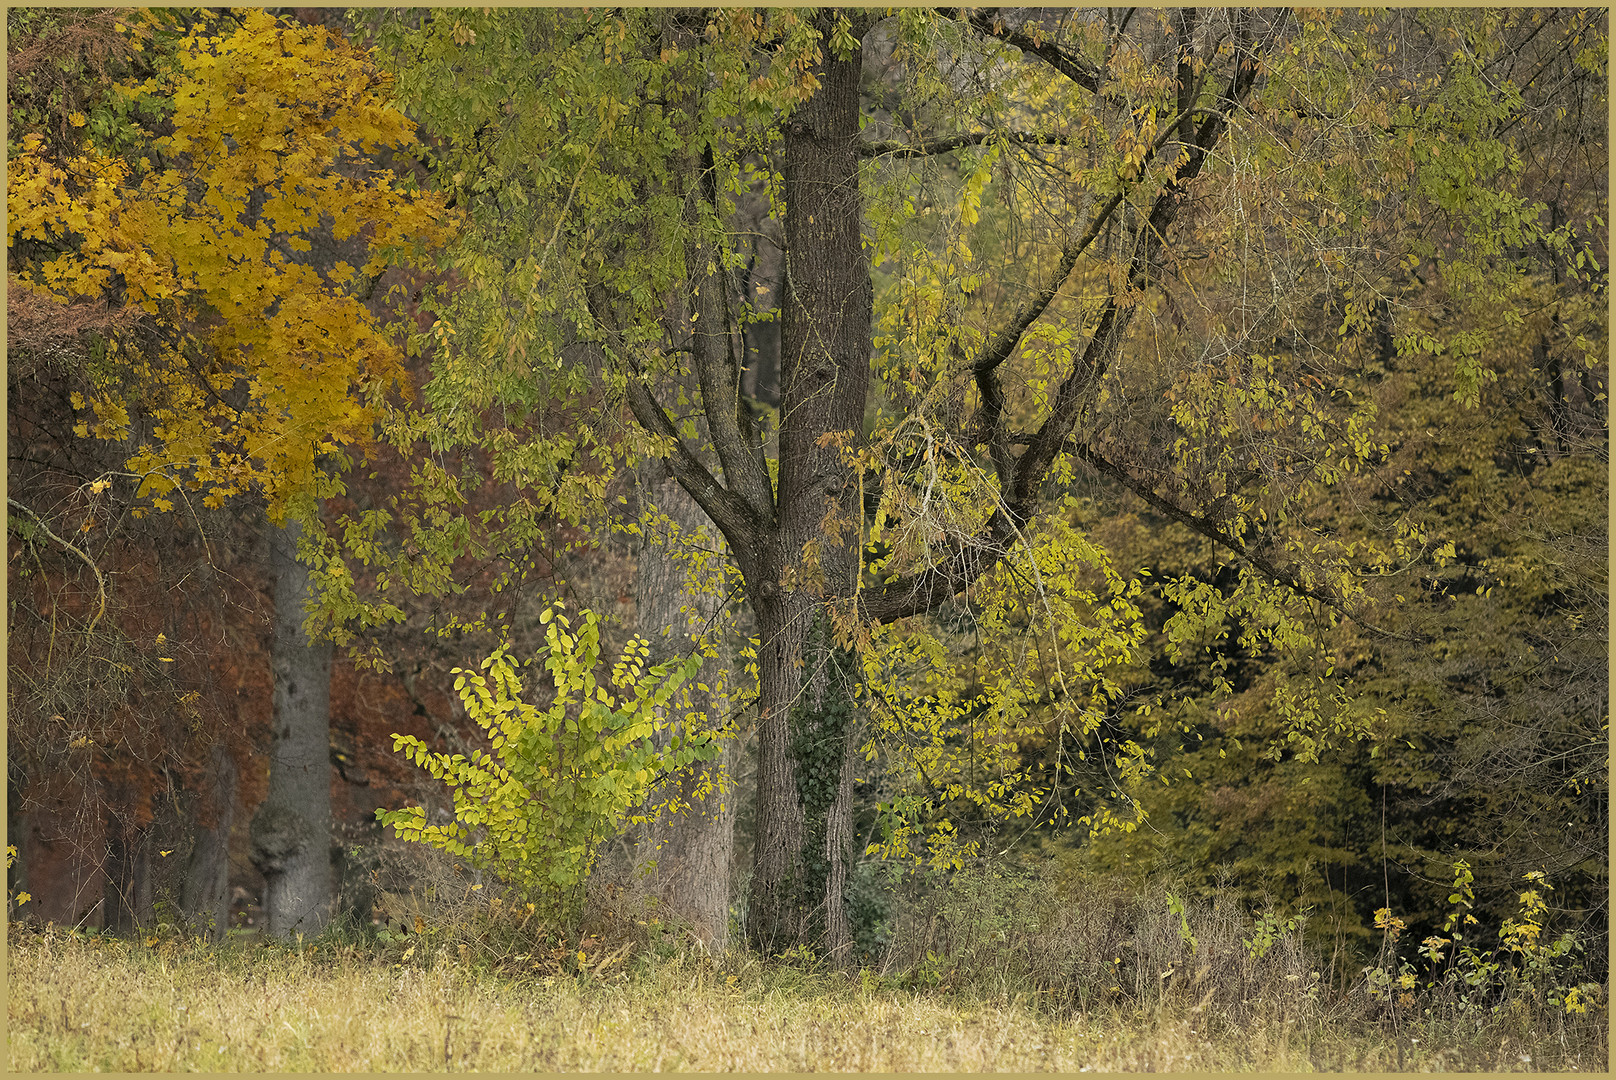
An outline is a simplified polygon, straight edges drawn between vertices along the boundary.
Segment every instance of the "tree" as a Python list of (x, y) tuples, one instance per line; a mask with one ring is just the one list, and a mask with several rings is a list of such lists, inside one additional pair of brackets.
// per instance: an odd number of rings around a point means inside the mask
[[(34, 902), (23, 914), (73, 925), (87, 918), (109, 928), (153, 922), (159, 900), (174, 899), (199, 929), (222, 935), (226, 924), (225, 843), (230, 827), (239, 733), (221, 718), (230, 713), (227, 667), (208, 654), (207, 639), (231, 620), (221, 585), (235, 574), (228, 512), (203, 515), (205, 522), (130, 518), (128, 493), (110, 482), (132, 449), (75, 437), (71, 393), (83, 390), (102, 335), (131, 329), (135, 313), (103, 302), (67, 303), (14, 286), (8, 293), (8, 523), (12, 541), (8, 648), (8, 837), (21, 854), (13, 873), (30, 876)], [(8, 135), (14, 156), (26, 135), (40, 135), (58, 158), (86, 137), (128, 145), (130, 104), (113, 89), (133, 72), (150, 73), (150, 42), (122, 31), (116, 11), (8, 12)], [(30, 249), (12, 240), (12, 269)]]
[[(637, 625), (652, 644), (652, 660), (657, 663), (682, 653), (705, 652), (703, 664), (694, 677), (681, 712), (704, 718), (694, 728), (725, 726), (732, 704), (726, 675), (734, 649), (723, 639), (726, 591), (722, 566), (712, 566), (720, 544), (703, 512), (665, 470), (650, 462), (641, 467), (639, 498), (645, 510), (637, 527), (641, 537), (634, 586)], [(639, 839), (638, 861), (654, 863), (650, 888), (673, 917), (684, 922), (711, 951), (722, 954), (728, 946), (736, 794), (733, 790), (733, 739), (724, 739), (719, 753), (670, 777), (664, 812), (653, 817)], [(665, 741), (677, 734), (682, 722), (669, 718), (658, 736)]]
[[(406, 512), (418, 563), (444, 568), (475, 542), (504, 546), (515, 558), (546, 516), (581, 513), (598, 475), (575, 468), (583, 454), (658, 457), (724, 537), (757, 623), (759, 774), (748, 936), (762, 948), (812, 941), (845, 960), (853, 785), (865, 755), (885, 756), (902, 780), (884, 811), (887, 852), (953, 861), (972, 848), (952, 822), (963, 807), (990, 821), (1060, 819), (1059, 788), (1014, 765), (1018, 746), (1043, 732), (1056, 776), (1124, 702), (1123, 669), (1141, 640), (1140, 577), (1122, 572), (1074, 519), (1081, 487), (1131, 494), (1219, 549), (1237, 570), (1226, 590), (1190, 575), (1162, 583), (1175, 656), (1200, 659), (1215, 695), (1229, 696), (1226, 644), (1281, 658), (1269, 684), (1284, 741), (1310, 756), (1367, 731), (1323, 632), (1344, 618), (1377, 633), (1368, 574), (1448, 556), (1407, 516), (1366, 543), (1332, 536), (1308, 512), (1319, 493), (1387, 456), (1372, 403), (1351, 396), (1347, 377), (1365, 340), (1389, 332), (1399, 354), (1440, 356), (1463, 402), (1489, 378), (1479, 339), (1388, 310), (1413, 272), (1437, 274), (1467, 313), (1517, 297), (1510, 245), (1572, 241), (1491, 181), (1509, 167), (1490, 134), (1510, 113), (1463, 53), (1402, 103), (1373, 18), (1287, 12), (1092, 13), (959, 9), (940, 12), (487, 12), (371, 21), (416, 118), (435, 135), (435, 173), (469, 215), (453, 289), (427, 297), (438, 321), (416, 342), (436, 364), (427, 413), (394, 426), (398, 441), (486, 451), (493, 471), (532, 493), (486, 525), (497, 541), (471, 541), (441, 472)], [(768, 315), (735, 281), (756, 237), (735, 233), (735, 203), (763, 192), (783, 237), (778, 411), (742, 397), (743, 332)], [(1099, 827), (1132, 827), (1139, 806), (1121, 783), (1086, 816)], [(586, 392), (592, 409), (562, 430), (545, 403)], [(1152, 772), (1142, 744), (1113, 745), (1124, 781)], [(1147, 733), (1161, 734), (1166, 687), (1142, 702)], [(1424, 213), (1451, 223), (1439, 249), (1421, 235)], [(388, 521), (364, 521), (367, 560)]]
[(470, 755), (433, 754), (425, 743), (411, 736), (394, 735), (395, 746), (453, 790), (453, 819), (445, 825), (430, 824), (423, 806), (376, 813), (403, 838), (436, 846), (470, 862), (480, 872), (492, 868), (521, 901), (540, 904), (543, 919), (564, 918), (576, 904), (601, 842), (631, 809), (646, 802), (660, 777), (717, 751), (710, 743), (656, 738), (659, 716), (700, 663), (699, 656), (646, 668), (647, 643), (633, 638), (613, 665), (608, 685), (596, 677), (600, 648), (599, 617), (586, 610), (576, 632), (558, 604), (541, 616), (548, 633), (543, 659), (554, 693), (547, 711), (523, 700), (519, 666), (501, 646), (480, 665), (488, 676), (457, 668), (456, 689), (471, 718), (488, 733), (493, 754), (475, 748)]
[[(1146, 610), (1152, 632), (1126, 682), (1137, 692), (1176, 682), (1176, 725), (1151, 738), (1122, 716), (1109, 737), (1150, 743), (1160, 776), (1132, 789), (1149, 813), (1151, 829), (1096, 839), (1084, 855), (1108, 873), (1146, 872), (1165, 863), (1206, 890), (1315, 908), (1314, 931), (1373, 949), (1373, 911), (1390, 906), (1424, 934), (1441, 929), (1457, 858), (1476, 869), (1476, 916), (1492, 929), (1514, 914), (1525, 873), (1547, 871), (1560, 906), (1598, 957), (1606, 873), (1599, 851), (1607, 831), (1602, 766), (1608, 694), (1604, 661), (1606, 525), (1605, 320), (1604, 145), (1604, 31), (1593, 12), (1409, 12), (1384, 16), (1384, 36), (1367, 41), (1401, 79), (1465, 95), (1468, 68), (1517, 103), (1478, 123), (1466, 151), (1509, 163), (1494, 175), (1494, 191), (1533, 209), (1551, 240), (1531, 235), (1487, 256), (1494, 285), (1507, 284), (1509, 300), (1489, 307), (1469, 304), (1444, 253), (1464, 248), (1445, 214), (1425, 221), (1414, 235), (1441, 255), (1385, 291), (1392, 299), (1359, 340), (1341, 387), (1378, 408), (1377, 431), (1391, 452), (1373, 468), (1316, 492), (1308, 516), (1337, 540), (1365, 544), (1402, 519), (1455, 546), (1451, 560), (1417, 562), (1370, 585), (1383, 599), (1370, 627), (1349, 622), (1328, 631), (1355, 708), (1373, 737), (1314, 758), (1274, 744), (1286, 725), (1275, 695), (1275, 655), (1214, 643), (1234, 696), (1211, 694), (1202, 655), (1164, 656), (1162, 636), (1173, 606), (1153, 598)], [(1141, 502), (1134, 514), (1103, 521), (1100, 502), (1082, 520), (1120, 558), (1168, 578), (1191, 572), (1228, 594), (1234, 577), (1215, 549)], [(1472, 349), (1487, 376), (1472, 408), (1454, 408), (1453, 356), (1410, 347), (1392, 332), (1430, 325)], [(1432, 121), (1463, 98), (1415, 97), (1405, 121)]]
[[(134, 153), (89, 143), (62, 162), (47, 156), (41, 136), (31, 134), (11, 162), (10, 235), (23, 267), (12, 286), (67, 300), (105, 300), (134, 314), (125, 332), (108, 334), (104, 360), (90, 369), (91, 391), (75, 397), (79, 434), (124, 443), (137, 416), (152, 423), (123, 472), (159, 511), (196, 492), (209, 509), (244, 491), (260, 492), (268, 504), (277, 611), (275, 700), (277, 708), (269, 801), (254, 821), (254, 858), (269, 883), (269, 930), (318, 929), (329, 915), (329, 645), (309, 644), (303, 625), (308, 573), (294, 559), (300, 528), (318, 520), (317, 499), (339, 492), (346, 453), (371, 441), (376, 399), (406, 384), (397, 351), (364, 302), (390, 264), (415, 259), (445, 235), (440, 204), (371, 164), (378, 154), (411, 145), (411, 125), (385, 102), (386, 80), (361, 53), (319, 28), (292, 27), (262, 12), (202, 18), (183, 28), (153, 78), (124, 88), (125, 99), (157, 102), (163, 134), (132, 125), (142, 142)], [(341, 260), (319, 271), (298, 258), (324, 239), (359, 242), (356, 264)]]

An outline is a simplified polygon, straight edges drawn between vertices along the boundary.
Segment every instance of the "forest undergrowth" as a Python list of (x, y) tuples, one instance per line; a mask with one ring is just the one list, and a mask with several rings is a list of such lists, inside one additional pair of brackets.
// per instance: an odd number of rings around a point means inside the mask
[(285, 942), (236, 933), (218, 947), (167, 925), (132, 939), (14, 923), (8, 929), (8, 1067), (11, 1072), (342, 1071), (1243, 1071), (1606, 1071), (1608, 1047), (1605, 985), (1586, 983), (1569, 999), (1549, 985), (1572, 969), (1552, 963), (1547, 983), (1524, 964), (1465, 995), (1463, 969), (1446, 981), (1430, 971), (1390, 996), (1374, 988), (1390, 957), (1410, 983), (1394, 931), (1380, 960), (1345, 995), (1334, 992), (1297, 919), (1206, 903), (1171, 892), (1129, 893), (1101, 881), (1078, 893), (1053, 876), (987, 869), (956, 875), (947, 887), (912, 891), (895, 907), (883, 956), (866, 968), (836, 971), (805, 950), (770, 958), (736, 948), (717, 959), (635, 900), (598, 889), (585, 918), (565, 934), (542, 925), (524, 905), (482, 900), (474, 892), (384, 901), (381, 921), (362, 928), (339, 924), (317, 937)]

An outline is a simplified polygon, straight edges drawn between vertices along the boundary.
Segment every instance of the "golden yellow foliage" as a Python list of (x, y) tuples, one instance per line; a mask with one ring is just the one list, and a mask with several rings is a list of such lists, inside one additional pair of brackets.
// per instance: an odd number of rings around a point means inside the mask
[[(81, 433), (124, 439), (131, 423), (125, 397), (133, 390), (154, 418), (154, 438), (128, 462), (157, 503), (183, 479), (211, 505), (249, 487), (263, 490), (278, 516), (288, 496), (321, 480), (318, 457), (370, 439), (374, 402), (393, 385), (407, 386), (400, 355), (354, 287), (396, 264), (415, 262), (451, 235), (449, 216), (440, 199), (416, 191), (375, 161), (414, 144), (413, 123), (386, 102), (389, 79), (360, 51), (319, 27), (294, 26), (255, 10), (227, 33), (206, 21), (181, 39), (169, 70), (146, 82), (119, 88), (130, 99), (149, 94), (171, 103), (172, 133), (152, 140), (153, 158), (131, 162), (90, 147), (61, 164), (45, 158), (40, 138), (30, 135), (10, 165), (8, 242), (31, 241), (50, 255), (26, 266), (11, 282), (67, 301), (111, 297), (141, 313), (142, 333), (111, 342), (108, 364), (97, 365)], [(337, 243), (357, 241), (365, 262), (317, 268), (298, 257), (325, 235)]]

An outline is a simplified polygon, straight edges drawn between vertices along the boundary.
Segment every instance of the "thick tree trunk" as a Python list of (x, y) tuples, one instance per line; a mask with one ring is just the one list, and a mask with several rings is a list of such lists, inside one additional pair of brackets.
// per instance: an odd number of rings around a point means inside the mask
[[(851, 959), (851, 934), (843, 897), (851, 860), (852, 772), (860, 730), (853, 706), (853, 659), (834, 643), (857, 622), (861, 509), (851, 459), (861, 439), (870, 368), (873, 287), (863, 246), (858, 143), (861, 52), (840, 57), (832, 43), (839, 20), (849, 18), (857, 39), (876, 21), (869, 13), (828, 11), (815, 16), (823, 50), (814, 95), (791, 115), (784, 126), (785, 288), (781, 303), (779, 481), (772, 484), (746, 410), (739, 405), (740, 371), (727, 355), (692, 344), (709, 437), (723, 468), (723, 485), (688, 444), (644, 380), (630, 378), (624, 386), (629, 405), (644, 428), (673, 441), (668, 468), (728, 539), (743, 574), (758, 622), (760, 693), (757, 829), (747, 925), (748, 937), (763, 950), (809, 943), (840, 964)], [(595, 282), (588, 295), (591, 312), (608, 335), (617, 331), (610, 288)]]
[(832, 627), (826, 605), (805, 592), (758, 605), (760, 706), (757, 831), (748, 925), (751, 941), (766, 952), (799, 943), (815, 945), (836, 964), (851, 959), (852, 929), (846, 913), (845, 891), (852, 861), (852, 787), (861, 727), (853, 695), (855, 659), (832, 642)]
[(791, 604), (793, 598), (776, 595), (755, 600), (759, 637), (758, 661), (760, 684), (756, 824), (753, 865), (747, 917), (748, 936), (766, 954), (801, 940), (807, 930), (796, 890), (800, 884), (803, 849), (803, 808), (798, 798), (794, 764), (790, 752), (789, 715), (801, 686), (800, 662), (806, 638), (805, 628), (812, 617), (812, 604)]
[(263, 905), (269, 934), (279, 937), (318, 933), (331, 916), (330, 789), (331, 784), (329, 707), (332, 648), (329, 642), (310, 644), (303, 630), (304, 604), (310, 586), (308, 569), (295, 558), (300, 527), (294, 521), (283, 529), (269, 528), (269, 543), (275, 610), (271, 655), (273, 674), (273, 724), (268, 795), (251, 822), (251, 859), (267, 881)]
[(750, 938), (765, 951), (796, 942), (815, 943), (836, 963), (851, 959), (851, 933), (843, 897), (850, 863), (852, 776), (858, 733), (851, 683), (854, 666), (833, 642), (836, 619), (852, 620), (858, 573), (860, 518), (856, 484), (847, 457), (861, 436), (868, 379), (873, 288), (862, 243), (858, 156), (860, 51), (839, 59), (829, 42), (834, 12), (820, 16), (825, 53), (816, 94), (787, 121), (784, 148), (786, 283), (781, 330), (782, 418), (776, 528), (769, 542), (742, 562), (760, 625), (760, 715), (757, 837), (748, 921)]
[[(670, 914), (688, 927), (715, 955), (728, 948), (731, 861), (734, 848), (734, 799), (720, 790), (721, 779), (729, 773), (730, 750), (696, 766), (657, 798), (671, 795), (684, 810), (661, 818), (641, 836), (639, 861), (656, 860), (650, 888)], [(686, 652), (694, 635), (717, 614), (724, 598), (691, 583), (685, 562), (670, 558), (666, 549), (647, 543), (640, 548), (635, 587), (639, 633), (650, 641), (653, 664)], [(659, 463), (650, 463), (641, 471), (642, 499), (670, 517), (686, 542), (714, 546), (718, 537), (705, 514)], [(692, 688), (693, 705), (711, 720), (720, 719), (729, 706), (726, 698)], [(693, 681), (715, 687), (720, 659), (709, 660)]]

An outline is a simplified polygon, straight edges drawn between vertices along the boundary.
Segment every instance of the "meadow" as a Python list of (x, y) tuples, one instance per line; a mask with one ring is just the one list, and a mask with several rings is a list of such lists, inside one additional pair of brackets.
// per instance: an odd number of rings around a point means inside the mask
[(712, 958), (673, 927), (597, 911), (587, 929), (559, 936), (502, 903), (441, 904), (428, 916), (283, 943), (248, 933), (214, 946), (171, 928), (132, 939), (13, 923), (8, 932), (8, 1069), (13, 1072), (668, 1071), (1080, 1072), (1085, 1071), (1606, 1071), (1608, 1040), (1602, 987), (1579, 1013), (1526, 988), (1466, 1002), (1437, 988), (1377, 999), (1363, 980), (1339, 993), (1298, 928), (1217, 905), (1097, 889), (1079, 903), (1044, 880), (983, 872), (911, 903), (896, 915), (882, 964), (835, 971), (805, 951), (767, 958), (738, 947)]

